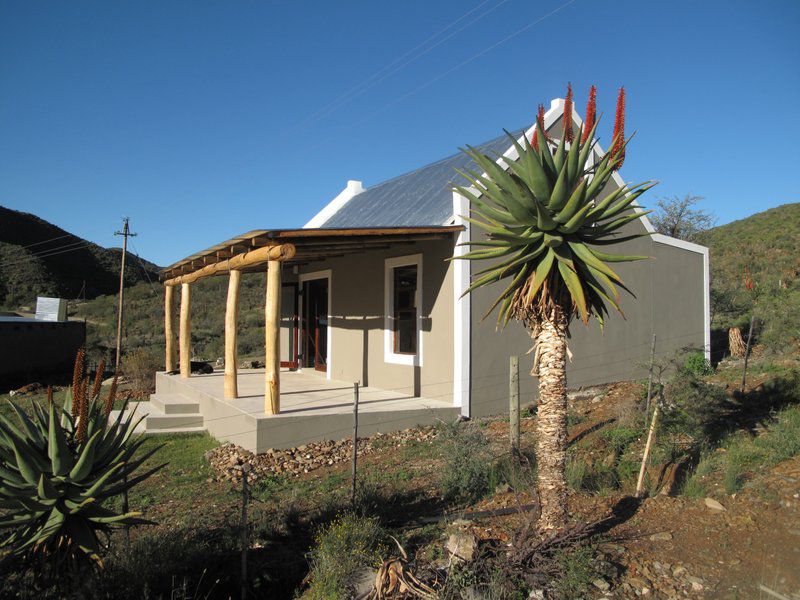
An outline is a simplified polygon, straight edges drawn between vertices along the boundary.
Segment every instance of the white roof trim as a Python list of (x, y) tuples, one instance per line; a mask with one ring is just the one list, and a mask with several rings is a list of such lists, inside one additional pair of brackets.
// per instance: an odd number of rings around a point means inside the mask
[(363, 182), (355, 180), (348, 180), (347, 187), (332, 200), (310, 220), (302, 228), (319, 228), (354, 197), (365, 190)]

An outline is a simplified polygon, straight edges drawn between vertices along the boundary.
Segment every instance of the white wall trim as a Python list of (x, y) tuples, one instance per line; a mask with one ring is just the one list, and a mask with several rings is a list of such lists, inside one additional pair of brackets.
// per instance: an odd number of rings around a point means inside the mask
[[(422, 326), (423, 320), (423, 253), (410, 255), (385, 259), (384, 274), (384, 361), (387, 363), (421, 367), (423, 363), (423, 330)], [(409, 265), (417, 265), (417, 279), (416, 302), (418, 312), (417, 317), (417, 354), (399, 354), (394, 352), (393, 325), (393, 307), (394, 285), (393, 268)]]
[[(461, 415), (469, 419), (471, 412), (471, 294), (462, 295), (468, 289), (470, 282), (470, 262), (465, 260), (453, 260), (454, 318), (454, 330), (453, 343), (454, 347), (453, 374), (453, 405), (461, 407)], [(471, 240), (471, 224), (462, 218), (469, 213), (469, 200), (457, 192), (453, 192), (454, 224), (466, 227), (458, 236), (454, 252), (455, 257), (461, 256), (468, 251), (467, 246), (458, 246)]]
[[(331, 368), (333, 356), (332, 351), (333, 328), (332, 325), (332, 297), (333, 293), (332, 280), (332, 270), (328, 269), (309, 273), (298, 274), (298, 283), (300, 287), (300, 291), (302, 291), (302, 284), (306, 281), (320, 279), (327, 279), (328, 283), (328, 305), (327, 309), (328, 315), (326, 350), (327, 355), (326, 360), (326, 378), (331, 379), (332, 368)], [(303, 308), (304, 295), (301, 293), (299, 297), (298, 306), (298, 310), (301, 320), (304, 313)], [(303, 369), (298, 366), (300, 371)]]
[(345, 189), (341, 192), (304, 225), (303, 228), (319, 228), (355, 196), (366, 190), (361, 181), (353, 180), (349, 180)]

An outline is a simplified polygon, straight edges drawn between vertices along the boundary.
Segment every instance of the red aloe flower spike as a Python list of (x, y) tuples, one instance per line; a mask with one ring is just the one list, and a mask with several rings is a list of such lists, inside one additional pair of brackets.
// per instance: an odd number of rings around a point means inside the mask
[[(545, 112), (543, 104), (539, 104), (537, 112), (537, 117), (536, 122), (544, 133), (544, 116)], [(539, 150), (538, 145), (538, 131), (535, 127), (531, 142), (531, 146), (537, 151)]]
[(613, 136), (613, 146), (611, 152), (613, 158), (619, 161), (615, 167), (617, 171), (623, 164), (625, 157), (625, 136), (624, 132), (625, 120), (625, 89), (621, 86), (618, 96), (614, 129)]
[(573, 94), (571, 84), (569, 82), (564, 106), (564, 117), (563, 121), (565, 140), (570, 143), (574, 137), (572, 113), (573, 109)]
[(592, 85), (589, 92), (589, 99), (587, 103), (586, 112), (584, 123), (583, 135), (582, 136), (581, 143), (585, 143), (589, 136), (591, 129), (594, 127), (596, 119), (596, 86)]

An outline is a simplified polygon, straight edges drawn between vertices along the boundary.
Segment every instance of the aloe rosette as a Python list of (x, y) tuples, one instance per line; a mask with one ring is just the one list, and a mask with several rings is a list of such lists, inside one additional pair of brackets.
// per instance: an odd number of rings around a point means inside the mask
[(124, 405), (115, 418), (110, 416), (114, 392), (103, 402), (86, 394), (87, 385), (78, 385), (78, 409), (74, 418), (72, 392), (68, 391), (64, 406), (59, 408), (51, 400), (46, 408), (35, 402), (30, 416), (11, 402), (17, 423), (0, 414), (0, 531), (0, 549), (16, 557), (38, 555), (61, 565), (65, 559), (89, 559), (101, 565), (101, 534), (107, 538), (113, 528), (149, 523), (136, 512), (121, 513), (109, 506), (109, 500), (122, 494), (160, 469), (164, 464), (137, 474), (137, 470), (158, 448), (142, 453), (138, 453), (144, 438), (131, 438), (139, 421)]

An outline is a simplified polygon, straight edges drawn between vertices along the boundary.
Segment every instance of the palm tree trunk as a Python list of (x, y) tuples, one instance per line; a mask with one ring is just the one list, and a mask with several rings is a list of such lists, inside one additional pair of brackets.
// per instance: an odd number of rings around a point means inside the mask
[(557, 311), (553, 319), (545, 319), (539, 325), (536, 341), (538, 359), (539, 397), (537, 416), (537, 443), (536, 452), (538, 475), (538, 490), (541, 509), (539, 528), (543, 531), (551, 531), (565, 526), (567, 522), (566, 447), (567, 431), (566, 362), (566, 342), (567, 320), (562, 311)]

